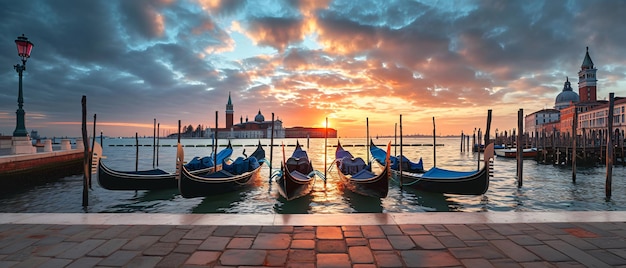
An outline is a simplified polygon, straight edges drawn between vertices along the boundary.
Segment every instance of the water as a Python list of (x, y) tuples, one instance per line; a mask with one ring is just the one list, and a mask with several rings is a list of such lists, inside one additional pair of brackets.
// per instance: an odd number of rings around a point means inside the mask
[[(128, 213), (135, 212), (158, 213), (225, 213), (260, 214), (283, 213), (334, 214), (340, 213), (454, 211), (470, 212), (483, 211), (603, 211), (626, 210), (625, 186), (626, 168), (617, 165), (613, 169), (612, 199), (605, 201), (606, 167), (578, 168), (576, 184), (571, 181), (572, 168), (538, 164), (533, 160), (524, 160), (523, 187), (517, 188), (516, 171), (516, 160), (497, 158), (494, 165), (495, 171), (487, 193), (481, 196), (469, 196), (434, 194), (407, 188), (402, 191), (392, 182), (388, 197), (381, 199), (361, 196), (342, 189), (334, 168), (327, 173), (328, 177), (326, 185), (322, 179), (317, 179), (313, 192), (308, 196), (288, 202), (278, 194), (277, 185), (269, 182), (270, 169), (266, 166), (262, 169), (260, 178), (248, 189), (221, 195), (187, 199), (180, 196), (176, 190), (156, 191), (109, 191), (100, 187), (95, 178), (89, 196), (89, 208), (82, 209), (82, 175), (63, 178), (51, 183), (0, 196), (0, 212), (45, 212), (94, 213), (109, 212)], [(437, 167), (466, 171), (477, 169), (476, 153), (460, 151), (460, 138), (438, 138), (436, 150)], [(134, 170), (136, 149), (134, 139), (105, 139), (103, 149), (106, 165), (118, 170)], [(315, 168), (324, 173), (324, 139), (299, 139), (300, 144), (307, 150)], [(159, 144), (172, 147), (158, 147), (159, 167), (172, 172), (175, 166), (176, 140), (162, 139)], [(425, 168), (433, 166), (433, 146), (405, 146), (402, 152), (411, 159), (423, 157)], [(342, 145), (355, 156), (366, 157), (365, 139), (341, 139)], [(139, 146), (139, 169), (152, 169), (154, 147)], [(244, 149), (251, 154), (259, 140), (231, 140), (234, 147), (233, 158), (240, 155)], [(204, 156), (210, 153), (211, 147), (184, 147), (187, 161), (194, 156)], [(294, 149), (296, 139), (277, 139), (274, 144), (285, 143), (285, 152), (288, 157)], [(433, 144), (432, 138), (403, 138), (403, 144)], [(273, 147), (273, 168), (279, 168), (282, 157), (282, 147)], [(184, 139), (182, 145), (210, 145), (212, 141), (203, 139)], [(329, 147), (327, 164), (329, 167), (334, 159), (335, 147)], [(382, 138), (373, 140), (379, 146), (383, 146), (394, 139)], [(140, 145), (152, 145), (153, 139), (140, 139)], [(328, 145), (335, 145), (338, 139), (328, 139)], [(270, 148), (265, 146), (266, 154), (269, 159)], [(262, 144), (267, 145), (270, 140), (261, 140)]]

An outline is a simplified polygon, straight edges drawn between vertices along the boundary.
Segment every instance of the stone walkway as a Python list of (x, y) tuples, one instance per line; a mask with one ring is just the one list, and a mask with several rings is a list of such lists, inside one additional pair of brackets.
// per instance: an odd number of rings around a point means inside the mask
[(619, 212), (500, 213), (440, 213), (318, 215), (223, 215), (127, 214), (0, 214), (0, 267), (238, 267), (247, 266), (306, 267), (626, 267), (626, 213)]

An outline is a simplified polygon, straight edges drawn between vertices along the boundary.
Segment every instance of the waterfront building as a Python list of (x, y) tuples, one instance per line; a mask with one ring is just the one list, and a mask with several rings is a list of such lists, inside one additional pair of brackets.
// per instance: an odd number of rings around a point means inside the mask
[[(608, 101), (604, 100), (597, 100), (597, 71), (591, 58), (588, 46), (578, 74), (578, 84), (579, 94), (576, 94), (571, 87), (571, 83), (567, 77), (562, 91), (555, 99), (554, 111), (548, 112), (546, 109), (532, 113), (525, 117), (525, 127), (524, 129), (526, 133), (537, 133), (543, 131), (549, 134), (555, 132), (571, 134), (574, 114), (578, 113), (577, 135), (585, 135), (588, 137), (602, 137), (602, 134), (606, 131), (608, 119)], [(615, 97), (614, 106), (613, 126), (616, 133), (619, 132), (622, 136), (626, 130), (626, 117), (625, 113), (626, 105), (626, 98)], [(554, 120), (557, 115), (558, 119)]]
[[(304, 137), (313, 138), (326, 138), (326, 128), (300, 127), (293, 127), (291, 128), (287, 128), (285, 134), (285, 138), (306, 138)], [(337, 131), (329, 127), (327, 131), (328, 138), (337, 138)]]

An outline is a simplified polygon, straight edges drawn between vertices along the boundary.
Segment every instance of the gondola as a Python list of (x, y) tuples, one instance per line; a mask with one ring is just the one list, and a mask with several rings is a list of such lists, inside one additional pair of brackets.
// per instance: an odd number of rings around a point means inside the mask
[(385, 164), (382, 171), (378, 174), (373, 173), (371, 165), (367, 164), (363, 159), (359, 157), (355, 158), (350, 152), (344, 149), (338, 140), (335, 156), (336, 155), (335, 161), (339, 176), (345, 188), (349, 189), (351, 191), (361, 195), (379, 198), (383, 198), (387, 196), (389, 188), (389, 180), (391, 175), (390, 170), (390, 163), (389, 159), (390, 143), (388, 146), (384, 158)]
[[(178, 186), (175, 173), (167, 172), (161, 169), (155, 169), (136, 171), (120, 171), (111, 169), (102, 162), (101, 155), (102, 148), (98, 143), (94, 143), (94, 157), (92, 163), (92, 169), (95, 170), (97, 165), (98, 178), (98, 182), (101, 187), (108, 190), (149, 190), (176, 189)], [(212, 156), (200, 158), (193, 158), (197, 161), (193, 160), (186, 164), (192, 173), (202, 173), (211, 170), (213, 166)], [(226, 148), (220, 151), (217, 155), (217, 161), (218, 163), (232, 154), (232, 146), (229, 142)], [(100, 148), (97, 151), (96, 147)]]
[(306, 151), (302, 150), (301, 146), (298, 142), (292, 156), (285, 160), (284, 145), (283, 148), (283, 160), (281, 164), (281, 173), (276, 182), (279, 186), (279, 192), (281, 196), (288, 200), (292, 200), (307, 195), (312, 190), (314, 182), (315, 173), (312, 164), (307, 155)]
[[(217, 166), (216, 170), (212, 170), (201, 174), (192, 174), (185, 165), (178, 164), (181, 168), (179, 173), (180, 175), (178, 182), (179, 191), (183, 197), (188, 198), (200, 197), (230, 192), (250, 186), (260, 172), (262, 162), (265, 158), (265, 152), (259, 141), (255, 151), (248, 157), (239, 157), (232, 161), (223, 160), (222, 164)], [(184, 154), (183, 150), (178, 151), (179, 159), (183, 158)]]
[[(496, 156), (500, 157), (509, 158), (517, 158), (517, 148), (511, 148), (509, 149), (501, 149), (495, 150), (495, 152)], [(526, 148), (522, 150), (522, 157), (525, 158), (532, 158), (537, 157), (537, 156), (539, 152), (537, 148)]]
[[(472, 171), (455, 171), (434, 167), (424, 173), (414, 173), (402, 171), (402, 175), (400, 179), (400, 171), (392, 169), (393, 179), (397, 182), (401, 181), (402, 185), (411, 187), (425, 191), (440, 193), (466, 195), (480, 195), (485, 193), (488, 189), (489, 183), (489, 179), (492, 175), (492, 161), (494, 157), (494, 147), (493, 143), (487, 146), (484, 151), (484, 164), (482, 168)], [(372, 144), (370, 151), (381, 150)], [(382, 161), (372, 153), (379, 165)]]
[[(402, 170), (411, 173), (424, 173), (423, 161), (421, 157), (418, 162), (413, 162), (404, 156), (402, 155), (398, 157), (394, 156), (389, 156), (391, 166), (390, 169), (395, 171), (399, 170), (400, 158), (401, 156), (402, 160)], [(370, 142), (370, 152), (372, 156), (380, 165), (384, 165), (387, 152), (380, 148), (375, 145), (371, 139)]]

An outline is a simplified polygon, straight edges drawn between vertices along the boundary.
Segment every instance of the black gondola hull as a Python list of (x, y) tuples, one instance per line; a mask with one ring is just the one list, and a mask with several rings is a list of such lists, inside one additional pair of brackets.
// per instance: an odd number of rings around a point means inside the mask
[(225, 177), (214, 177), (196, 176), (191, 174), (184, 167), (182, 170), (180, 180), (178, 185), (181, 196), (187, 198), (202, 197), (236, 191), (246, 188), (252, 185), (258, 176), (261, 166), (258, 167), (258, 168), (240, 175)]
[(173, 189), (177, 188), (178, 184), (174, 174), (165, 172), (159, 169), (135, 172), (116, 171), (109, 168), (100, 161), (98, 165), (98, 182), (101, 187), (108, 190), (152, 190)]

